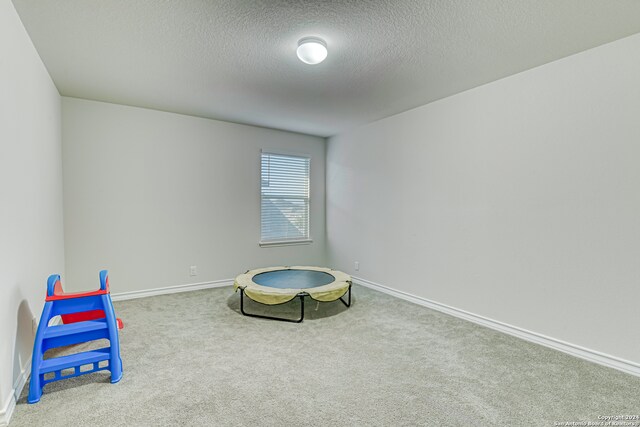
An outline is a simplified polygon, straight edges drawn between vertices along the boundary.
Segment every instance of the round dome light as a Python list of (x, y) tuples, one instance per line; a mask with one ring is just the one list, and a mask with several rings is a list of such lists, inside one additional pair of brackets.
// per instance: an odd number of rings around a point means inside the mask
[(322, 62), (327, 56), (328, 51), (327, 50), (326, 43), (321, 39), (314, 37), (306, 37), (298, 41), (297, 56), (303, 63), (314, 65)]

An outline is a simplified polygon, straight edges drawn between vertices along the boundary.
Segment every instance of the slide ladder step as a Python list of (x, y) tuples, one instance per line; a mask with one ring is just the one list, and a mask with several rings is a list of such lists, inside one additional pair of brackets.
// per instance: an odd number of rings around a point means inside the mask
[(44, 332), (43, 337), (44, 339), (51, 338), (55, 338), (88, 332), (101, 330), (105, 330), (109, 327), (105, 321), (97, 320), (93, 321), (87, 321), (53, 326), (49, 326)]
[(110, 359), (111, 349), (107, 347), (105, 348), (58, 357), (43, 360), (39, 368), (39, 373), (43, 374), (60, 370), (102, 361)]

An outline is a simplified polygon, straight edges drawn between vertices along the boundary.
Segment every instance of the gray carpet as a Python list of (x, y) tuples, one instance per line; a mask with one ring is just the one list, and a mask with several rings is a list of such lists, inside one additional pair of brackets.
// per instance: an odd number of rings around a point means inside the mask
[[(124, 376), (120, 383), (111, 385), (106, 371), (46, 385), (40, 404), (26, 405), (26, 388), (16, 408), (10, 427), (83, 425), (90, 426), (170, 425), (257, 426), (408, 426), (423, 425), (446, 426), (527, 425), (554, 426), (554, 422), (597, 421), (601, 415), (640, 414), (640, 378), (609, 369), (355, 285), (353, 306), (348, 309), (338, 302), (307, 305), (307, 317), (301, 325), (244, 317), (239, 312), (238, 296), (228, 287), (114, 303), (118, 315), (126, 322), (121, 337)], [(295, 316), (297, 306), (272, 308)], [(260, 310), (262, 306), (251, 304), (247, 310)]]

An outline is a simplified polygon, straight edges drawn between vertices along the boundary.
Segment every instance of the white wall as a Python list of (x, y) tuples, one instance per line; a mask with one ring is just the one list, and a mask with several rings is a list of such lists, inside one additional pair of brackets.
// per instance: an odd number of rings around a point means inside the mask
[(8, 419), (15, 385), (24, 379), (22, 372), (28, 365), (33, 344), (32, 317), (39, 318), (46, 293), (46, 280), (49, 274), (64, 273), (60, 110), (60, 97), (10, 1), (2, 0), (0, 4), (0, 108), (0, 425)]
[[(233, 278), (249, 269), (268, 265), (325, 264), (324, 174), (325, 140), (320, 138), (157, 111), (65, 97), (63, 101), (63, 146), (66, 268), (66, 282), (70, 289), (87, 289), (97, 286), (98, 270), (109, 268), (113, 293), (134, 291)], [(262, 248), (258, 246), (260, 231), (260, 149), (293, 151), (311, 155), (311, 232), (314, 242), (308, 245)], [(190, 265), (198, 266), (198, 276), (189, 277)]]
[[(640, 363), (640, 342), (638, 338), (640, 285), (640, 35), (635, 35), (359, 128), (329, 139), (327, 151), (327, 241), (331, 265), (373, 282), (630, 361)], [(360, 272), (353, 271), (354, 261), (360, 261)]]

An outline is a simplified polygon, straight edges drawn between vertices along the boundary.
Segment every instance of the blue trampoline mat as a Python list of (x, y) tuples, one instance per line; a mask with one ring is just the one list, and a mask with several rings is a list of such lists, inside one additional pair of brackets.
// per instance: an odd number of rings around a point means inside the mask
[(325, 285), (331, 283), (335, 280), (334, 276), (325, 272), (309, 270), (277, 270), (256, 274), (252, 279), (256, 284), (268, 287), (284, 289), (307, 289)]

